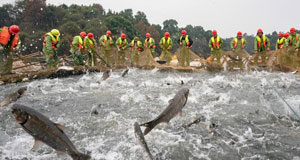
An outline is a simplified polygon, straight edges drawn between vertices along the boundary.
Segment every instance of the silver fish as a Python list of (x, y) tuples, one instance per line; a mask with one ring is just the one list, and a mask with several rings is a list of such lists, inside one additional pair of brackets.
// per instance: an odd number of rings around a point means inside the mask
[(32, 136), (33, 136), (35, 140), (34, 147), (35, 149), (41, 141), (56, 150), (58, 154), (61, 153), (66, 153), (71, 156), (73, 160), (88, 160), (91, 158), (89, 155), (83, 154), (78, 151), (70, 140), (63, 131), (64, 127), (51, 121), (45, 116), (31, 108), (22, 105), (16, 104), (14, 104), (12, 108), (12, 113), (14, 116), (18, 124), (20, 124), (23, 129)]
[(181, 114), (183, 108), (187, 102), (189, 93), (189, 89), (185, 88), (179, 90), (173, 99), (170, 100), (169, 103), (168, 107), (156, 118), (153, 120), (146, 123), (139, 125), (141, 126), (145, 126), (146, 128), (144, 131), (144, 135), (146, 135), (157, 125), (162, 122), (169, 123), (170, 120), (175, 117), (178, 113)]

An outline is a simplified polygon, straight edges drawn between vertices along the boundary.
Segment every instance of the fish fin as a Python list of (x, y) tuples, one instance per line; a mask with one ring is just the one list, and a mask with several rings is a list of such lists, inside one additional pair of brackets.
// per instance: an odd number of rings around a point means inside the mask
[(34, 144), (32, 149), (36, 149), (39, 148), (40, 145), (44, 143), (43, 142), (35, 138), (34, 140)]
[(62, 125), (55, 123), (57, 124), (55, 124), (57, 128), (63, 132), (66, 130), (66, 127)]
[(59, 157), (59, 158), (64, 156), (66, 154), (64, 152), (56, 150), (57, 157)]
[(170, 99), (168, 102), (169, 104), (173, 102), (173, 99)]

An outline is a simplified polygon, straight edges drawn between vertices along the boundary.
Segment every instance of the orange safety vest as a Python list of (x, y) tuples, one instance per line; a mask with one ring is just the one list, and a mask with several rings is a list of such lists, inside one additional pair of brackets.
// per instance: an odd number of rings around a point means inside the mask
[[(238, 38), (235, 38), (234, 41), (234, 48), (236, 48), (238, 44)], [(243, 38), (242, 37), (241, 42), (242, 47), (244, 47), (245, 39)]]
[[(258, 36), (256, 37), (257, 41), (258, 48), (262, 47), (261, 46), (261, 38)], [(266, 46), (266, 36), (263, 35), (262, 38), (263, 40), (263, 44), (265, 48)]]
[(51, 37), (52, 49), (55, 49), (56, 47), (57, 42), (58, 44), (58, 37), (55, 42), (54, 38), (55, 39), (53, 35), (51, 33), (47, 33), (44, 35), (43, 46), (47, 47), (46, 44), (46, 40), (45, 40), (47, 36), (50, 36)]
[(278, 43), (277, 49), (280, 49), (284, 43), (284, 38), (279, 39), (277, 41), (277, 45)]
[(219, 36), (217, 36), (217, 40), (216, 41), (218, 42), (215, 42), (215, 38), (213, 36), (211, 39), (211, 43), (212, 41), (213, 48), (219, 47), (220, 43), (221, 40)]
[[(2, 27), (2, 30), (0, 34), (0, 44), (3, 44), (1, 45), (6, 46), (8, 43), (11, 36), (11, 34), (9, 32), (8, 27)], [(17, 46), (19, 39), (19, 38), (18, 34), (16, 34), (12, 42), (11, 49), (12, 52), (13, 50), (13, 48)]]

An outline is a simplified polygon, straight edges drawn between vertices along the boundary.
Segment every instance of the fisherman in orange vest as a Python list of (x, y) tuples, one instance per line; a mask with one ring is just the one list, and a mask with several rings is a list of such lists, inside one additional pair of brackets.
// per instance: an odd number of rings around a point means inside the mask
[(212, 33), (213, 36), (211, 38), (209, 42), (209, 46), (211, 49), (211, 61), (209, 62), (213, 63), (215, 58), (217, 58), (217, 62), (220, 66), (221, 62), (220, 63), (221, 56), (221, 52), (223, 44), (223, 40), (219, 37), (216, 30), (213, 30)]
[[(300, 53), (299, 55), (298, 51), (300, 47), (300, 36), (297, 32), (296, 34), (296, 30), (293, 26), (290, 30), (290, 34), (286, 41), (286, 46), (290, 46), (290, 47), (287, 52), (291, 56), (298, 56), (296, 57), (300, 58)], [(293, 64), (295, 66), (300, 66), (300, 64), (299, 60), (296, 59), (291, 57), (286, 57), (286, 60), (288, 64)]]
[(44, 35), (43, 48), (43, 53), (44, 53), (47, 65), (50, 68), (56, 68), (58, 65), (58, 58), (57, 51), (60, 46), (60, 34), (59, 30), (55, 29), (52, 29), (52, 30)]
[(19, 27), (17, 25), (13, 25), (9, 27), (5, 27), (0, 28), (0, 75), (7, 74), (11, 73), (12, 69), (13, 61), (13, 56), (12, 54), (16, 47), (18, 47), (19, 39), (19, 34), (18, 36), (19, 31)]
[(260, 56), (262, 60), (262, 64), (265, 64), (266, 54), (267, 51), (270, 51), (270, 42), (268, 38), (264, 35), (263, 36), (263, 32), (262, 29), (258, 29), (256, 38), (254, 40), (254, 53), (255, 51), (254, 58), (254, 63), (257, 64), (258, 64), (258, 60)]
[(285, 43), (286, 39), (285, 40), (284, 35), (281, 31), (278, 35), (278, 41), (277, 39), (275, 49), (277, 50), (285, 47)]
[(247, 43), (245, 39), (242, 36), (242, 32), (238, 32), (236, 37), (231, 41), (231, 48), (234, 53), (232, 56), (234, 58), (232, 61), (231, 70), (236, 65), (236, 61), (234, 59), (237, 59), (238, 61), (238, 65), (242, 71), (242, 67), (243, 63), (241, 59), (245, 56), (242, 51), (244, 49), (245, 49)]

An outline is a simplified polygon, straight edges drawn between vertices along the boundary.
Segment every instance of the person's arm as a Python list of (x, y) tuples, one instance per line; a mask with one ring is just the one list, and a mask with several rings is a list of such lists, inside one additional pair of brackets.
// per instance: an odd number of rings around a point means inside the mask
[(255, 38), (254, 41), (254, 51), (257, 52), (258, 51), (257, 42), (257, 38)]
[(210, 39), (208, 44), (209, 46), (209, 48), (213, 48), (212, 44), (212, 40)]
[(233, 39), (230, 44), (230, 46), (232, 50), (236, 48), (234, 48), (234, 43), (235, 43), (234, 39)]
[(270, 50), (270, 44), (271, 46), (270, 41), (266, 36), (267, 46), (267, 50)]
[(173, 46), (172, 38), (171, 40), (170, 38), (170, 43), (168, 49), (169, 50), (171, 50)]
[(76, 50), (80, 49), (78, 47), (79, 42), (79, 38), (78, 37), (74, 37), (72, 43), (72, 47)]
[(116, 45), (117, 49), (121, 49), (122, 45), (121, 47), (119, 46), (123, 44), (122, 43), (121, 39), (119, 38), (118, 38), (115, 44), (115, 47)]
[(159, 43), (160, 47), (163, 49), (164, 49), (163, 46), (163, 39), (162, 37)]
[(101, 46), (105, 46), (104, 40), (104, 36), (101, 36), (99, 39), (99, 43)]
[(219, 48), (222, 49), (223, 45), (223, 40), (224, 39), (220, 38), (220, 43)]

